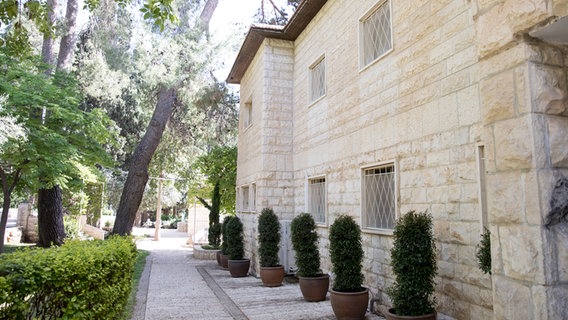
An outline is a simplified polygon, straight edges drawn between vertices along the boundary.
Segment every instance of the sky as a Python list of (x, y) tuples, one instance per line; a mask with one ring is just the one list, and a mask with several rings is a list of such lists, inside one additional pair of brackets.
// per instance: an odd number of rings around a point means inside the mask
[[(235, 44), (235, 47), (229, 46), (225, 47), (222, 56), (225, 65), (214, 74), (221, 82), (226, 79), (235, 59), (241, 44), (248, 29), (253, 22), (253, 17), (260, 6), (261, 0), (220, 0), (217, 7), (210, 22), (210, 31), (215, 39), (221, 41), (229, 37), (234, 37), (236, 32), (238, 43)], [(277, 5), (282, 6), (286, 5), (286, 0), (273, 0)]]

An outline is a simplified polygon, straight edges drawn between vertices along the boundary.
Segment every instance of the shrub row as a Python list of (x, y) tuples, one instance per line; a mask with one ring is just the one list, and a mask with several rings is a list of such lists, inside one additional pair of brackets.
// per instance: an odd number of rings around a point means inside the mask
[(129, 296), (134, 262), (136, 258), (136, 247), (131, 237), (112, 237), (104, 241), (70, 241), (61, 246), (48, 249), (31, 248), (0, 256), (0, 319), (114, 319), (121, 313)]

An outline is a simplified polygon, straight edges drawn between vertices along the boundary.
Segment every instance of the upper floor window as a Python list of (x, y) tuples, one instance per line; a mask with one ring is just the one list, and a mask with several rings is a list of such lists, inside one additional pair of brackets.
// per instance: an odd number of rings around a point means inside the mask
[(363, 169), (362, 178), (362, 223), (364, 228), (389, 229), (393, 229), (395, 224), (396, 214), (395, 169), (394, 163), (388, 163), (382, 165)]
[(249, 208), (252, 212), (256, 211), (256, 184), (252, 184), (250, 192), (250, 208)]
[(324, 224), (326, 220), (326, 184), (325, 177), (320, 177), (316, 178), (308, 179), (307, 190), (307, 212), (313, 216), (315, 222), (320, 224)]
[(248, 103), (244, 103), (244, 109), (243, 109), (241, 114), (243, 118), (243, 129), (245, 129), (252, 125), (252, 103), (250, 102), (246, 102)]
[(309, 76), (310, 78), (310, 86), (309, 91), (310, 103), (315, 101), (326, 94), (325, 64), (325, 59), (326, 58), (322, 57), (316, 61), (310, 68)]
[(361, 67), (365, 67), (385, 54), (392, 49), (392, 36), (390, 0), (383, 0), (360, 20), (360, 61)]

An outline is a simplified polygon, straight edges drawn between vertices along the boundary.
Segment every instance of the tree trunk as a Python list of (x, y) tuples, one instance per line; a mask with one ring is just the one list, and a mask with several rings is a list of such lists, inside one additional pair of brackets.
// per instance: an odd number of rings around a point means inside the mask
[(0, 178), (2, 185), (3, 199), (3, 203), (2, 214), (0, 220), (0, 253), (4, 253), (4, 240), (7, 223), (9, 211), (11, 203), (11, 195), (21, 176), (21, 171), (19, 168), (13, 175), (14, 177), (11, 185), (9, 184), (8, 179), (8, 175), (1, 166), (0, 168)]
[(158, 93), (158, 101), (149, 125), (144, 136), (136, 149), (130, 165), (126, 182), (124, 186), (119, 205), (113, 230), (113, 234), (125, 235), (130, 234), (132, 229), (137, 212), (143, 196), (144, 189), (148, 179), (148, 167), (155, 151), (158, 146), (167, 123), (173, 111), (174, 104), (176, 100), (177, 92), (176, 88), (162, 88)]
[(49, 189), (40, 189), (38, 193), (38, 228), (39, 240), (38, 245), (42, 247), (49, 247), (52, 245), (60, 245), (64, 243), (65, 233), (63, 219), (62, 194), (60, 186), (55, 186)]
[(207, 36), (209, 35), (209, 27), (210, 21), (214, 12), (215, 11), (218, 4), (218, 0), (208, 0), (206, 3), (204, 8), (200, 16), (200, 23), (206, 32)]
[(57, 69), (68, 72), (72, 64), (72, 59), (77, 36), (77, 26), (78, 0), (67, 0), (66, 16), (65, 21), (65, 32), (60, 42), (60, 46), (58, 58), (57, 63)]
[[(53, 48), (54, 41), (52, 32), (46, 32), (43, 37), (42, 54), (42, 61), (50, 67), (46, 70), (46, 74), (51, 74), (52, 68), (55, 64), (55, 59), (54, 55)], [(48, 23), (50, 26), (54, 26), (56, 21), (56, 11), (58, 5), (57, 0), (47, 0), (48, 19)]]

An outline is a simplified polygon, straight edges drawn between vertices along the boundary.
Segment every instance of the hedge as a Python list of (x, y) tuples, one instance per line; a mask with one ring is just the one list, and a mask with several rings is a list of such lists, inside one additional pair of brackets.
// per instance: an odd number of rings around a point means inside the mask
[(136, 257), (136, 247), (131, 237), (112, 237), (107, 240), (84, 241), (72, 240), (61, 246), (47, 249), (34, 248), (19, 250), (13, 253), (0, 255), (0, 319), (115, 319), (120, 315), (127, 301), (131, 288), (131, 278)]

